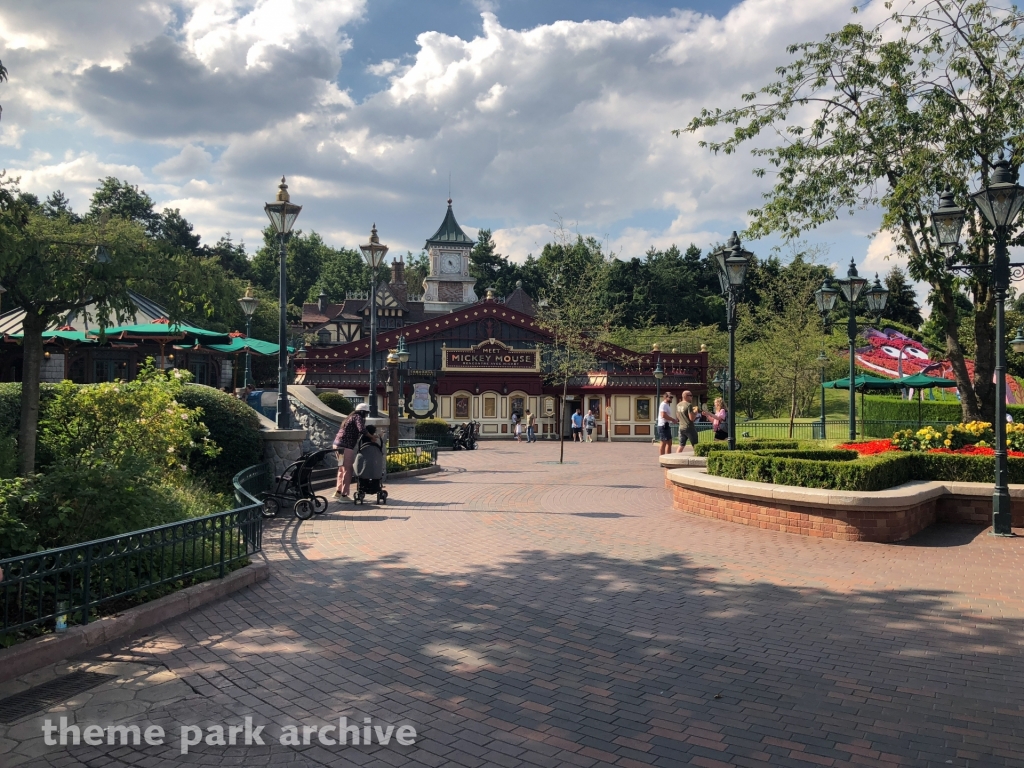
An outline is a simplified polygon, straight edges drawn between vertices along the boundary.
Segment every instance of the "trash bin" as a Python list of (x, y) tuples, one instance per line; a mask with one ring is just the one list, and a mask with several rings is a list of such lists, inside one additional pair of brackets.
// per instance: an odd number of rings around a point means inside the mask
[(817, 422), (812, 424), (812, 440), (825, 440), (825, 426), (821, 422)]

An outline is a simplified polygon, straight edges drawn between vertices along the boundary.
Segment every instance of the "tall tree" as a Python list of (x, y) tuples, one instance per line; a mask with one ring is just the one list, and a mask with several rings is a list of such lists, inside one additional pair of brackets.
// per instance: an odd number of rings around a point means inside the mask
[(246, 280), (250, 279), (251, 266), (243, 243), (235, 244), (232, 239), (229, 231), (223, 235), (213, 246), (203, 246), (203, 251), (206, 256), (216, 259), (223, 270), (241, 279)]
[(425, 278), (430, 274), (430, 261), (427, 252), (422, 250), (419, 254), (413, 255), (411, 251), (407, 251), (405, 259), (406, 265), (405, 272), (409, 296), (421, 296), (424, 290), (423, 285)]
[(43, 214), (49, 218), (55, 218), (66, 217), (76, 222), (81, 218), (72, 211), (70, 202), (61, 190), (54, 190), (46, 199), (43, 204), (42, 209)]
[(195, 252), (199, 249), (201, 237), (193, 232), (193, 225), (182, 216), (179, 209), (171, 209), (165, 208), (160, 216), (156, 225), (157, 235), (160, 239), (167, 241), (172, 247), (184, 249), (191, 252)]
[(131, 185), (112, 176), (100, 180), (100, 185), (92, 197), (88, 214), (90, 218), (97, 219), (104, 214), (140, 224), (152, 235), (159, 235), (161, 218), (154, 210), (154, 202), (145, 191), (140, 191), (137, 185)]
[(886, 304), (885, 318), (916, 328), (922, 324), (923, 320), (915, 291), (912, 285), (908, 280), (905, 272), (898, 266), (894, 266), (885, 277), (885, 286), (889, 292)]
[[(315, 295), (311, 288), (317, 283), (324, 260), (330, 248), (323, 241), (320, 235), (314, 231), (306, 235), (301, 230), (289, 234), (286, 245), (288, 303), (298, 306)], [(264, 244), (256, 253), (251, 263), (253, 281), (271, 293), (278, 292), (279, 276), (279, 235), (269, 226), (263, 230)]]
[[(879, 205), (882, 211), (881, 227), (895, 238), (898, 251), (907, 255), (911, 279), (928, 281), (936, 295), (947, 354), (956, 377), (965, 420), (992, 419), (994, 413), (993, 294), (983, 273), (962, 282), (945, 269), (945, 256), (929, 227), (929, 211), (936, 207), (938, 192), (948, 188), (969, 212), (962, 254), (971, 263), (988, 264), (993, 256), (993, 232), (968, 199), (970, 180), (988, 181), (994, 153), (1008, 143), (1014, 169), (1024, 160), (1024, 17), (1015, 8), (999, 9), (977, 0), (932, 0), (910, 3), (873, 28), (851, 23), (819, 42), (789, 46), (793, 61), (777, 70), (780, 78), (754, 93), (743, 94), (744, 107), (703, 111), (683, 130), (705, 134), (720, 126), (736, 126), (725, 140), (704, 139), (699, 143), (714, 152), (731, 153), (766, 129), (786, 139), (753, 149), (753, 155), (767, 159), (767, 166), (755, 170), (760, 177), (775, 169), (775, 183), (762, 206), (752, 211), (748, 237), (778, 233), (791, 238), (838, 217), (841, 212)], [(956, 295), (963, 283), (969, 287), (975, 308), (973, 333), (977, 354), (973, 381), (969, 375), (961, 342)], [(1022, 240), (1019, 228), (1013, 235), (1015, 244)]]
[(346, 294), (350, 291), (367, 291), (369, 287), (369, 270), (359, 251), (348, 248), (337, 249), (328, 247), (323, 252), (320, 270), (318, 279), (312, 288), (307, 300), (314, 301), (321, 290), (326, 293), (330, 301), (339, 303), (345, 300)]

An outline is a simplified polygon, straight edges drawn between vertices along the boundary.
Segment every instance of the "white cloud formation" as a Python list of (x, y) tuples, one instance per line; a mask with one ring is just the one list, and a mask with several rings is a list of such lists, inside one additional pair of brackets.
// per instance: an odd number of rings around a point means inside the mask
[[(99, 150), (20, 172), (38, 194), (57, 187), (86, 198), (106, 167), (124, 168), (162, 204), (173, 200), (209, 240), (229, 229), (253, 243), (263, 225), (261, 207), (284, 172), (295, 200), (305, 205), (299, 225), (362, 240), (374, 220), (394, 251), (418, 250), (443, 217), (449, 171), (459, 221), (490, 225), (500, 250), (519, 260), (551, 240), (551, 219), (557, 212), (625, 257), (642, 254), (646, 247), (721, 241), (743, 222), (771, 181), (752, 178), (753, 160), (745, 154), (715, 158), (697, 146), (697, 137), (670, 135), (703, 107), (736, 105), (740, 94), (768, 81), (790, 42), (818, 39), (850, 20), (848, 0), (746, 0), (720, 19), (687, 12), (621, 21), (557, 22), (523, 30), (506, 29), (493, 5), (485, 3), (480, 34), (469, 40), (426, 29), (410, 56), (361, 66), (388, 79), (382, 90), (356, 104), (336, 81), (349, 43), (344, 29), (365, 14), (365, 0), (187, 0), (182, 6), (156, 0), (95, 3), (97, 19), (83, 23), (97, 38), (84, 45), (74, 0), (49, 0), (35, 10), (0, 8), (0, 41), (8, 48), (2, 57), (19, 79), (5, 95), (5, 127), (10, 113), (19, 131), (39, 120), (69, 119), (90, 130), (157, 144), (178, 150), (176, 157), (153, 164), (106, 160)], [(877, 222), (863, 214), (827, 228), (829, 240), (855, 240), (859, 259)], [(885, 9), (876, 0), (859, 17), (868, 23)], [(216, 161), (201, 145), (224, 147)], [(24, 105), (39, 104), (34, 116)]]

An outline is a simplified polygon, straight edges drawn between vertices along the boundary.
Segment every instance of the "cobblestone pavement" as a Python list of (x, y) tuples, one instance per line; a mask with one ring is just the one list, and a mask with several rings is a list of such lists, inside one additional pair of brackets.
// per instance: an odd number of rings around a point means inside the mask
[[(0, 766), (96, 766), (116, 765), (477, 766), (941, 766), (1024, 766), (1024, 659), (1022, 653), (1024, 539), (997, 539), (971, 527), (936, 527), (899, 546), (816, 540), (693, 517), (673, 511), (652, 444), (565, 445), (567, 465), (557, 466), (557, 444), (485, 443), (479, 451), (441, 454), (446, 472), (391, 484), (387, 507), (335, 505), (311, 523), (274, 520), (266, 536), (272, 579), (78, 663), (121, 676), (49, 712), (79, 724), (120, 722), (165, 726), (166, 746), (44, 746), (38, 715), (0, 731)], [(312, 731), (309, 746), (276, 745), (284, 725), (335, 726), (342, 715), (348, 724), (413, 725), (418, 733), (413, 746), (323, 745)], [(248, 715), (274, 746), (199, 744), (180, 755), (180, 726), (240, 725)]]

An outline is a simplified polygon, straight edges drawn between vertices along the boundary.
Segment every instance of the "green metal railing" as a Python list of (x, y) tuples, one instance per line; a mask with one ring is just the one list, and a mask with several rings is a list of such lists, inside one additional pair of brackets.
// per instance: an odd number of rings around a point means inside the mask
[(400, 439), (398, 448), (388, 448), (387, 461), (387, 472), (391, 473), (433, 466), (437, 461), (438, 442), (434, 440)]
[(31, 629), (44, 629), (57, 623), (86, 624), (96, 616), (159, 597), (175, 589), (221, 576), (248, 561), (249, 556), (262, 549), (262, 504), (253, 496), (269, 483), (269, 469), (264, 463), (247, 469), (235, 476), (235, 492), (241, 506), (236, 509), (89, 542), (0, 560), (3, 577), (0, 588), (0, 634)]

